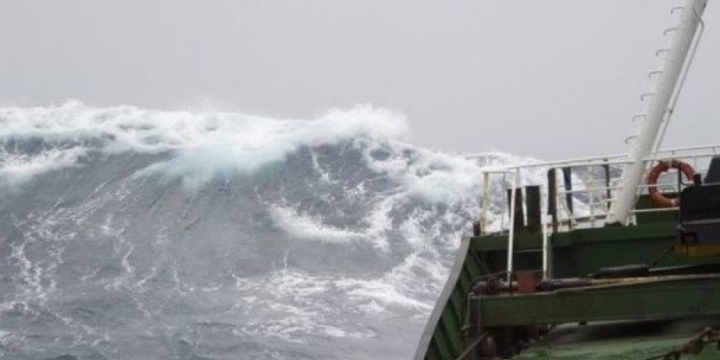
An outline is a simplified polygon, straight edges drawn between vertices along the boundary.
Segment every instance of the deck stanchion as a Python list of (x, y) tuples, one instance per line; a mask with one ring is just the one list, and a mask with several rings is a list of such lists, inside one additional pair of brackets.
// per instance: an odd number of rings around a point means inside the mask
[(538, 185), (525, 186), (526, 215), (527, 219), (525, 229), (531, 233), (538, 233), (541, 229), (541, 212), (540, 186)]
[(510, 216), (510, 220), (511, 226), (509, 227), (508, 242), (507, 267), (507, 280), (510, 284), (512, 280), (513, 266), (514, 240), (516, 215), (516, 204), (517, 192), (520, 185), (520, 168), (516, 168), (514, 172), (513, 186), (511, 191)]
[(557, 188), (556, 169), (552, 168), (548, 170), (548, 213), (551, 217), (552, 221), (552, 229), (553, 233), (558, 233), (558, 225), (557, 202)]
[[(543, 279), (547, 279), (551, 277), (549, 266), (550, 260), (550, 248), (547, 225), (548, 214), (541, 214), (542, 244), (542, 267)], [(542, 191), (540, 188), (540, 198), (542, 198)]]
[(480, 221), (480, 235), (484, 235), (487, 233), (488, 219), (489, 208), (490, 186), (490, 172), (483, 172), (483, 187), (482, 209)]

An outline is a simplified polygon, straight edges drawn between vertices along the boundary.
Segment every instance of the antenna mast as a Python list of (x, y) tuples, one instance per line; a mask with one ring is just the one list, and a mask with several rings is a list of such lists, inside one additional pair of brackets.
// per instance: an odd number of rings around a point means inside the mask
[(681, 18), (677, 28), (669, 29), (673, 33), (670, 42), (670, 49), (658, 51), (666, 53), (661, 69), (650, 74), (659, 76), (647, 96), (641, 121), (635, 136), (631, 137), (629, 156), (629, 162), (622, 175), (620, 186), (609, 211), (607, 224), (618, 223), (626, 225), (629, 221), (632, 209), (637, 201), (638, 187), (643, 182), (643, 176), (646, 166), (645, 160), (658, 148), (662, 139), (660, 131), (670, 118), (674, 109), (674, 100), (678, 97), (682, 83), (680, 79), (694, 39), (698, 33), (699, 27), (703, 25), (702, 16), (708, 0), (686, 0), (685, 5), (672, 10), (682, 10)]

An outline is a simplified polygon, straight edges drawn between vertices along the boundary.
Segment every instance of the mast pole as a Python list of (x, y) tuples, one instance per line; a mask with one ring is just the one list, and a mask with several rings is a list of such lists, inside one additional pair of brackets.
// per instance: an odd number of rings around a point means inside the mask
[(629, 163), (624, 169), (619, 188), (612, 203), (607, 221), (608, 224), (617, 223), (628, 225), (632, 209), (637, 200), (638, 188), (643, 180), (643, 174), (646, 168), (645, 159), (649, 157), (656, 148), (659, 132), (664, 122), (669, 120), (673, 110), (670, 105), (673, 98), (678, 96), (679, 90), (678, 86), (681, 75), (692, 44), (702, 20), (702, 15), (706, 7), (708, 0), (686, 0), (682, 12), (678, 26), (671, 35), (670, 48), (666, 53), (661, 69), (656, 73), (658, 77), (651, 90), (644, 107), (644, 111), (634, 139), (630, 144)]

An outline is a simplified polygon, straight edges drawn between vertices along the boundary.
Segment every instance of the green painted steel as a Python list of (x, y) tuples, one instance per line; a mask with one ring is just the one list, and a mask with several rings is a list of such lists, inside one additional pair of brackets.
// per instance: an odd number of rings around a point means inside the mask
[[(715, 327), (720, 325), (720, 320), (710, 321), (687, 320), (685, 321), (659, 322), (639, 322), (607, 323), (583, 326), (566, 326), (555, 329), (552, 334), (538, 342), (518, 355), (512, 360), (644, 360), (665, 355), (674, 350), (681, 348), (690, 339), (707, 327)], [(679, 360), (701, 360), (720, 359), (720, 352), (714, 344), (707, 344), (699, 354), (684, 354)]]
[(467, 318), (468, 298), (475, 279), (489, 272), (480, 256), (470, 246), (471, 239), (467, 238), (462, 241), (459, 257), (449, 276), (448, 282), (438, 302), (441, 306), (436, 306), (435, 310), (431, 316), (416, 352), (415, 359), (454, 359), (462, 353), (464, 346), (464, 338), (461, 330)]
[(720, 314), (720, 276), (711, 275), (703, 277), (695, 276), (687, 278), (671, 277), (667, 279), (617, 285), (560, 290), (550, 293), (522, 294), (482, 297), (474, 297), (470, 305), (479, 309), (479, 323), (488, 327), (536, 324), (624, 320), (663, 319)]
[[(699, 264), (716, 262), (717, 258), (689, 258), (680, 256), (668, 250), (677, 240), (677, 223), (669, 223), (647, 223), (631, 227), (614, 227), (583, 229), (553, 235), (550, 239), (552, 251), (552, 265), (554, 277), (581, 277), (596, 272), (601, 268), (631, 264), (648, 264), (654, 262), (656, 266), (669, 266)], [(503, 234), (472, 238), (471, 249), (484, 256), (492, 272), (504, 271), (506, 267), (507, 236)], [(515, 270), (539, 269), (541, 257), (542, 238), (540, 234), (520, 233), (515, 239)]]
[[(478, 312), (483, 311), (482, 320), (499, 324), (514, 316), (514, 323), (528, 323), (528, 319), (539, 321), (566, 321), (571, 318), (562, 319), (562, 312), (566, 309), (585, 314), (579, 317), (590, 320), (664, 316), (671, 314), (678, 316), (693, 313), (720, 313), (720, 288), (720, 284), (714, 282), (706, 287), (695, 284), (681, 291), (669, 284), (652, 284), (616, 292), (564, 293), (550, 294), (548, 300), (538, 295), (529, 302), (502, 298), (495, 299), (482, 305), (477, 304), (477, 299), (469, 300), (468, 295), (473, 283), (481, 276), (506, 271), (507, 234), (483, 236), (463, 239), (458, 259), (451, 272), (449, 280), (426, 327), (414, 359), (456, 359), (476, 333), (466, 339), (462, 327), (476, 322)], [(634, 264), (652, 264), (656, 266), (674, 266), (717, 262), (718, 258), (686, 258), (675, 254), (671, 247), (678, 237), (673, 213), (662, 217), (646, 218), (638, 226), (582, 229), (552, 235), (550, 239), (553, 274), (556, 278), (584, 277), (606, 267)], [(515, 270), (538, 270), (541, 265), (541, 234), (516, 233), (514, 261)], [(653, 296), (668, 299), (655, 303), (656, 308), (641, 308)], [(544, 319), (539, 319), (543, 307), (555, 308), (557, 312)], [(698, 299), (712, 299), (714, 304), (704, 303)], [(468, 311), (474, 312), (468, 324)], [(593, 306), (583, 306), (584, 302), (592, 302)], [(499, 314), (505, 314), (514, 313), (500, 319)], [(503, 310), (506, 305), (515, 310)], [(579, 318), (574, 316), (572, 322)]]

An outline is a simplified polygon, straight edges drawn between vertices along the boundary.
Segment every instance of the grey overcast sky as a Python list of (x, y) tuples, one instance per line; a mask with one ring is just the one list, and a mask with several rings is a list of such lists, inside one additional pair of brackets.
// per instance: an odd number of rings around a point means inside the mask
[[(330, 108), (368, 103), (404, 112), (411, 123), (413, 144), (455, 152), (505, 151), (548, 159), (625, 152), (624, 138), (634, 132), (630, 117), (641, 110), (639, 95), (648, 89), (647, 72), (658, 66), (653, 52), (664, 45), (662, 31), (672, 24), (669, 10), (678, 0), (252, 0), (62, 0), (0, 0), (0, 104), (26, 106), (59, 104), (72, 97), (93, 106), (130, 105), (159, 109), (186, 109), (211, 103), (221, 109), (286, 118), (311, 118)], [(708, 27), (665, 144), (669, 145), (720, 143), (720, 3), (711, 0), (705, 17)]]

